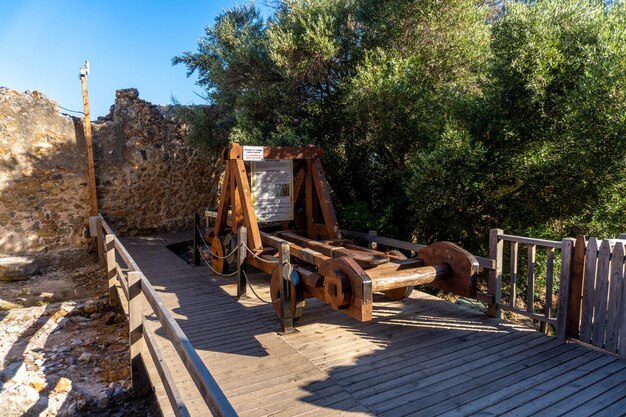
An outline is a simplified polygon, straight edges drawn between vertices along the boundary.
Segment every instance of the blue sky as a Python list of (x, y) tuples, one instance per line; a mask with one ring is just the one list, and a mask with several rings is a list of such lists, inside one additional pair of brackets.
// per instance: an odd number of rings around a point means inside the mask
[(186, 51), (196, 51), (198, 39), (220, 11), (245, 1), (222, 0), (216, 1), (184, 0), (158, 1), (136, 0), (0, 0), (0, 85), (21, 91), (38, 90), (65, 107), (74, 110), (82, 110), (82, 101), (79, 71), (85, 60), (90, 60), (91, 72), (88, 78), (90, 105), (92, 119), (106, 115), (114, 100), (115, 89), (134, 87), (140, 91), (140, 97), (155, 104), (169, 104), (172, 95), (183, 104), (203, 102), (195, 93), (202, 93), (202, 89), (195, 85), (196, 77), (187, 78), (185, 66), (172, 66), (170, 62), (172, 57)]

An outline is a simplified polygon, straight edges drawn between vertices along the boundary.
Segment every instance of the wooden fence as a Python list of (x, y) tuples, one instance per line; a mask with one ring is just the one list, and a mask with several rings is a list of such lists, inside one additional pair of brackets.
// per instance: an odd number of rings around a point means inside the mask
[(157, 337), (153, 326), (147, 325), (148, 316), (154, 316), (159, 322), (167, 340), (171, 343), (213, 416), (236, 416), (237, 414), (181, 329), (173, 318), (155, 290), (109, 226), (100, 216), (93, 216), (90, 220), (90, 233), (95, 237), (101, 264), (106, 266), (108, 274), (110, 304), (115, 305), (120, 303), (126, 315), (129, 324), (131, 381), (134, 392), (143, 393), (150, 391), (150, 384), (146, 369), (146, 364), (151, 364), (156, 370), (175, 415), (179, 417), (190, 416), (189, 411), (176, 385), (162, 351), (157, 343)]
[[(541, 322), (544, 329), (547, 324), (554, 326), (558, 339), (570, 338), (603, 350), (626, 357), (626, 324), (625, 239), (601, 240), (580, 236), (576, 239), (566, 238), (559, 242), (505, 234), (501, 229), (492, 229), (490, 237), (490, 257), (497, 265), (490, 273), (488, 294), (493, 296), (493, 302), (490, 306), (490, 315), (499, 317), (501, 310), (510, 311)], [(519, 276), (524, 276), (523, 303), (517, 298), (520, 293)], [(541, 275), (538, 274), (538, 254), (542, 255)], [(536, 282), (540, 276), (545, 284), (537, 288)], [(524, 266), (519, 262), (521, 252), (524, 256)], [(503, 287), (506, 294), (503, 298)]]

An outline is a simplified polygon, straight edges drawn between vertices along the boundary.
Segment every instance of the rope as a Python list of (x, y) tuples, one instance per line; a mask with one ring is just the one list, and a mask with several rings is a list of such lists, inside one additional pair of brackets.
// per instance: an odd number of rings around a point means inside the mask
[(272, 264), (278, 264), (279, 262), (280, 261), (269, 260), (258, 257), (244, 242), (243, 245), (250, 254), (255, 258), (263, 262), (269, 263)]
[(200, 250), (200, 254), (203, 260), (208, 267), (217, 275), (225, 277), (231, 277), (237, 274), (237, 271), (234, 272), (230, 274), (224, 274), (215, 270), (211, 265), (206, 259), (203, 253)]
[(234, 249), (228, 254), (224, 256), (220, 256), (214, 253), (203, 238), (201, 230), (197, 227), (195, 228), (197, 228), (202, 241), (207, 250), (211, 253), (212, 256), (217, 258), (220, 259), (225, 259), (229, 257), (235, 253), (238, 249), (237, 247)]
[(79, 111), (71, 110), (61, 106), (57, 106), (60, 108), (69, 112), (75, 113), (82, 114), (84, 115), (85, 113), (81, 111)]
[(267, 301), (262, 298), (257, 294), (252, 285), (248, 279), (247, 275), (243, 269), (241, 271), (245, 279), (248, 286), (256, 297), (258, 299), (262, 302), (268, 304), (273, 304), (280, 301), (280, 299), (278, 299), (274, 301)]

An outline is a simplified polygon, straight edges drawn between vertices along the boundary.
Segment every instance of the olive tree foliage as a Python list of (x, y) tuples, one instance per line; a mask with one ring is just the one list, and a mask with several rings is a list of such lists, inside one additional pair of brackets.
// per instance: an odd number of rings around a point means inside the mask
[(493, 28), (492, 55), (489, 82), (485, 84), (485, 106), (489, 111), (484, 118), (491, 134), (485, 145), (492, 156), (492, 172), (498, 174), (489, 179), (494, 203), (490, 212), (508, 228), (519, 232), (556, 238), (582, 233), (613, 237), (626, 229), (626, 176), (626, 11), (623, 3), (615, 2), (608, 8), (599, 1), (549, 0), (529, 4), (513, 3)]
[(615, 234), (625, 225), (626, 85), (625, 4), (574, 0), (545, 0), (533, 2), (406, 0), (278, 0), (267, 20), (251, 5), (238, 6), (221, 13), (199, 41), (198, 50), (173, 58), (174, 64), (184, 64), (204, 88), (212, 108), (188, 113), (193, 137), (215, 151), (231, 141), (247, 144), (287, 145), (318, 144), (326, 151), (325, 164), (342, 227), (377, 230), (381, 233), (427, 242), (444, 239), (460, 242), (470, 250), (483, 251), (490, 227), (554, 238), (580, 232)]

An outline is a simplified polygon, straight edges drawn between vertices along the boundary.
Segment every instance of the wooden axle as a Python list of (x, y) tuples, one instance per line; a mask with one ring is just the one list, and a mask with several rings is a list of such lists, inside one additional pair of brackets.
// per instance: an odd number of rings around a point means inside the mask
[(444, 279), (448, 277), (451, 271), (450, 267), (446, 264), (440, 264), (442, 265), (426, 266), (396, 271), (386, 271), (382, 272), (369, 271), (368, 274), (372, 280), (373, 284), (372, 290), (376, 292), (381, 292), (410, 286), (430, 284), (438, 280)]

